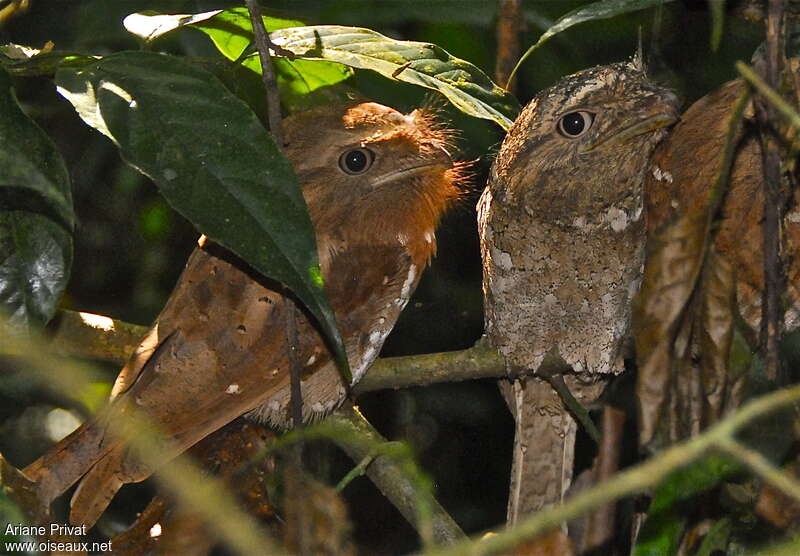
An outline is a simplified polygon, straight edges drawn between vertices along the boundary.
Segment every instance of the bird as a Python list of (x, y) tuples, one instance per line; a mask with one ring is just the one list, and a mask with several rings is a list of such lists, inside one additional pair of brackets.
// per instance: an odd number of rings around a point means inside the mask
[(633, 60), (590, 68), (566, 77), (537, 94), (518, 117), (500, 147), (490, 172), (488, 184), (478, 203), (478, 223), (481, 245), (486, 336), (504, 358), (510, 373), (517, 377), (502, 388), (517, 423), (507, 521), (513, 525), (523, 516), (562, 499), (571, 480), (576, 424), (545, 377), (561, 376), (577, 399), (589, 404), (599, 395), (606, 378), (622, 372), (630, 323), (631, 303), (641, 280), (645, 241), (642, 189), (650, 155), (676, 118), (679, 102), (675, 93), (649, 80), (640, 55)]
[[(648, 236), (655, 236), (664, 225), (690, 210), (704, 210), (709, 204), (709, 187), (719, 172), (731, 114), (735, 103), (744, 93), (747, 86), (742, 78), (725, 83), (690, 106), (666, 139), (655, 150), (645, 184), (645, 215)], [(764, 200), (762, 157), (753, 107), (751, 101), (744, 111), (744, 124), (735, 137), (736, 149), (714, 244), (716, 251), (737, 270), (737, 305), (743, 319), (756, 333), (760, 328), (762, 292), (764, 288), (763, 255), (762, 251)], [(796, 255), (800, 242), (800, 193), (794, 190), (789, 209), (785, 214), (783, 224), (786, 245), (787, 295), (790, 302), (786, 304), (785, 327), (790, 331), (800, 327), (800, 261)]]
[[(713, 276), (729, 275), (731, 303), (718, 303), (711, 326), (702, 322), (681, 326), (691, 340), (672, 350), (674, 359), (681, 359), (680, 351), (686, 353), (687, 364), (669, 373), (663, 364), (651, 374), (642, 360), (637, 380), (640, 444), (644, 446), (677, 441), (691, 436), (737, 407), (743, 400), (746, 375), (731, 373), (728, 365), (703, 364), (703, 334), (720, 346), (730, 345), (735, 327), (756, 345), (762, 319), (762, 294), (765, 288), (763, 243), (764, 197), (764, 174), (759, 129), (752, 98), (744, 105), (742, 121), (733, 136), (734, 146), (729, 176), (724, 185), (725, 194), (715, 217), (709, 260), (713, 257)], [(672, 238), (685, 233), (680, 221), (697, 214), (705, 219), (711, 203), (710, 188), (721, 172), (733, 108), (749, 87), (742, 78), (726, 82), (691, 105), (683, 114), (666, 139), (655, 149), (645, 181), (645, 217), (648, 239), (648, 257)], [(783, 299), (783, 331), (790, 332), (800, 327), (800, 192), (796, 187), (787, 198), (781, 229), (781, 261), (786, 277)], [(651, 295), (674, 300), (666, 291), (671, 285), (683, 283), (693, 266), (682, 260), (684, 270), (677, 270), (664, 277), (658, 275), (659, 265), (648, 264), (645, 274), (645, 286), (634, 313), (642, 329), (651, 326), (657, 308), (650, 300)], [(787, 71), (797, 76), (799, 60), (787, 60)], [(718, 288), (707, 295), (728, 298)], [(700, 282), (703, 293), (711, 288)], [(693, 295), (694, 299), (703, 300), (703, 295)]]
[[(159, 461), (164, 463), (241, 415), (282, 429), (291, 426), (287, 318), (296, 311), (297, 343), (294, 347), (300, 363), (304, 421), (322, 418), (343, 402), (347, 391), (325, 339), (312, 318), (298, 308), (282, 286), (258, 274), (231, 252), (201, 236), (164, 308), (117, 377), (107, 406), (21, 472), (35, 483), (38, 495), (47, 505), (79, 481), (71, 500), (70, 522), (92, 527), (123, 484), (142, 481), (156, 470), (135, 457), (121, 435), (111, 430), (126, 430), (126, 418), (135, 408), (161, 431)], [(376, 103), (351, 101), (343, 105), (328, 105), (291, 115), (284, 120), (285, 154), (294, 167), (316, 234), (318, 255), (325, 288), (342, 336), (355, 385), (367, 371), (413, 292), (436, 249), (435, 229), (443, 213), (461, 195), (466, 163), (454, 161), (450, 155), (452, 132), (427, 109), (418, 109), (406, 114)]]

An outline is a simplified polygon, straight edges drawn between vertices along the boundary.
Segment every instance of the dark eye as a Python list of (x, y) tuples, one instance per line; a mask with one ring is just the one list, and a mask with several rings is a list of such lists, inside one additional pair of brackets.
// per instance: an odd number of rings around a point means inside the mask
[(574, 138), (578, 137), (587, 131), (591, 126), (594, 120), (594, 114), (586, 111), (575, 111), (562, 116), (558, 123), (558, 131), (567, 138)]
[(374, 156), (373, 152), (365, 148), (359, 148), (346, 151), (340, 156), (339, 164), (341, 169), (348, 174), (354, 175), (363, 173), (371, 166), (374, 160)]

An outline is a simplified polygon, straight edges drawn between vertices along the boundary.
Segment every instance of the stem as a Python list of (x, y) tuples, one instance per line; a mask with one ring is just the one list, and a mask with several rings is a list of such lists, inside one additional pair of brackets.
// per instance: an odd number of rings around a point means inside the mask
[[(783, 311), (780, 300), (784, 287), (785, 279), (782, 267), (780, 248), (782, 214), (781, 191), (782, 174), (781, 167), (781, 149), (775, 134), (778, 124), (777, 112), (771, 103), (758, 99), (756, 109), (762, 153), (764, 180), (764, 213), (763, 230), (764, 276), (765, 286), (762, 295), (762, 311), (760, 341), (765, 353), (765, 373), (769, 379), (780, 384), (784, 381), (780, 368), (779, 347), (783, 321)], [(783, 63), (784, 0), (769, 0), (767, 19), (766, 83), (775, 90), (779, 88)]]
[(262, 71), (262, 77), (267, 94), (268, 120), (270, 130), (280, 150), (284, 147), (280, 101), (273, 63), (269, 51), (273, 46), (264, 25), (260, 6), (257, 0), (245, 0), (248, 9), (253, 29), (256, 48), (258, 52)]
[(757, 475), (777, 488), (782, 492), (800, 501), (800, 483), (773, 465), (760, 453), (745, 446), (730, 438), (722, 438), (714, 442), (718, 448), (741, 462)]
[(511, 79), (511, 74), (520, 52), (520, 34), (525, 22), (521, 0), (498, 0), (498, 17), (496, 29), (497, 45), (497, 57), (495, 67), (495, 83), (506, 83), (505, 88), (514, 94), (516, 87), (516, 82)]

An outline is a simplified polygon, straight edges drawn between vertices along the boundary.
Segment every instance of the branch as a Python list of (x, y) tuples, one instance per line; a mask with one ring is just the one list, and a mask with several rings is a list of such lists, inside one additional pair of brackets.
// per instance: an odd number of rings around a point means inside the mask
[[(451, 542), (464, 538), (464, 533), (435, 499), (429, 495), (420, 495), (409, 477), (409, 472), (393, 458), (374, 451), (376, 446), (385, 445), (387, 441), (351, 406), (346, 406), (328, 418), (333, 425), (344, 429), (345, 433), (325, 436), (358, 462), (371, 455), (376, 457), (366, 465), (366, 473), (379, 489), (424, 538), (427, 523), (428, 537), (438, 543)], [(486, 377), (505, 376), (505, 368), (500, 355), (480, 341), (475, 347), (456, 352), (384, 359), (377, 362), (355, 390), (359, 393), (386, 388), (428, 384), (438, 382)], [(50, 347), (56, 348), (59, 354), (92, 359), (100, 359), (120, 364), (124, 363), (147, 331), (147, 327), (132, 324), (98, 315), (61, 310), (49, 331)], [(30, 346), (21, 346), (14, 351), (4, 344), (0, 348), (0, 355), (25, 355)], [(307, 433), (299, 432), (296, 437), (303, 438)], [(313, 428), (307, 434), (314, 434)]]
[[(779, 123), (775, 106), (759, 97), (754, 107), (759, 126), (759, 137), (762, 149), (764, 188), (763, 250), (764, 254), (764, 288), (762, 299), (760, 342), (765, 352), (765, 371), (767, 378), (781, 384), (784, 378), (780, 368), (779, 347), (784, 317), (781, 301), (786, 281), (781, 258), (781, 224), (783, 219), (782, 186), (782, 150), (776, 136)], [(766, 83), (776, 91), (779, 87), (783, 69), (785, 24), (784, 17), (785, 0), (769, 0), (766, 25), (767, 44), (766, 61)]]
[[(474, 347), (458, 351), (378, 359), (354, 389), (355, 395), (383, 389), (430, 385), (436, 383), (508, 376), (501, 356), (485, 342), (479, 341)], [(58, 354), (82, 358), (100, 360), (123, 365), (149, 328), (90, 313), (61, 310), (48, 327), (50, 346)], [(21, 355), (3, 342), (0, 346), (0, 355)]]
[(366, 474), (382, 493), (419, 532), (423, 538), (430, 536), (437, 544), (450, 543), (467, 538), (452, 518), (429, 492), (421, 492), (409, 479), (410, 472), (393, 458), (383, 455), (376, 455), (375, 446), (388, 443), (361, 414), (353, 405), (346, 405), (327, 419), (343, 429), (349, 434), (340, 434), (330, 438), (355, 461), (361, 461), (370, 456), (376, 456), (366, 467)]
[(520, 49), (520, 34), (523, 29), (525, 21), (521, 0), (498, 0), (498, 17), (496, 29), (497, 41), (497, 55), (495, 67), (495, 82), (504, 85), (507, 90), (514, 93), (516, 88), (516, 83), (511, 79), (512, 71), (519, 57)]

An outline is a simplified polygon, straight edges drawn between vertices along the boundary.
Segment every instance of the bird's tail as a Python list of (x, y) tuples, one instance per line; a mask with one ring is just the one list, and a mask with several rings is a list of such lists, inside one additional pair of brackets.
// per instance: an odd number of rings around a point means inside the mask
[(520, 519), (537, 511), (548, 504), (560, 503), (571, 482), (574, 456), (574, 446), (577, 424), (563, 405), (558, 395), (547, 381), (532, 376), (501, 385), (501, 389), (516, 421), (508, 511), (508, 522), (513, 525)]
[(105, 510), (119, 489), (127, 482), (133, 482), (124, 474), (125, 459), (124, 450), (117, 449), (108, 453), (95, 463), (82, 479), (71, 500), (70, 522), (74, 525), (84, 525), (91, 527)]
[(22, 473), (36, 484), (37, 496), (42, 503), (48, 506), (82, 477), (105, 454), (114, 447), (115, 443), (109, 440), (101, 423), (93, 420), (84, 424), (53, 447), (44, 455), (23, 469)]

